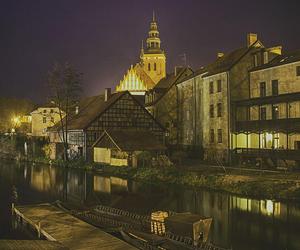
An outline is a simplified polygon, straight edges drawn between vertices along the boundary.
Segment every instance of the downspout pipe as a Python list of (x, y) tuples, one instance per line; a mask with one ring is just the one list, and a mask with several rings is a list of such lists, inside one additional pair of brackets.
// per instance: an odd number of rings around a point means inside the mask
[(231, 99), (230, 90), (230, 86), (229, 79), (230, 81), (229, 71), (226, 72), (227, 78), (227, 106), (228, 124), (227, 138), (228, 142), (227, 149), (227, 154), (228, 164), (231, 165), (231, 142), (230, 138), (231, 124)]

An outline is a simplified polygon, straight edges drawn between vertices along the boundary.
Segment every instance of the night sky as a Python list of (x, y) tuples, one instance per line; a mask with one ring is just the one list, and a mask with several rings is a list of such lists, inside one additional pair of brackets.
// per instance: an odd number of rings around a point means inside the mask
[(84, 85), (85, 95), (94, 95), (100, 93), (104, 87), (115, 87), (130, 66), (138, 61), (141, 44), (141, 40), (146, 38), (152, 16), (152, 10), (156, 11), (162, 45), (167, 54), (167, 65), (169, 73), (177, 65), (183, 65), (180, 54), (187, 53), (187, 63), (195, 69), (214, 60), (217, 52), (227, 52), (236, 48), (246, 46), (246, 34), (250, 32), (258, 33), (259, 38), (267, 47), (279, 45), (283, 45), (284, 51), (300, 49), (300, 1), (280, 0), (267, 1), (257, 0), (246, 1), (216, 0), (162, 0), (158, 1), (150, 0), (111, 0), (107, 1), (97, 0), (1, 0), (0, 5), (0, 96), (26, 98), (42, 103), (47, 95), (46, 77), (54, 62), (69, 62), (77, 69), (84, 74)]

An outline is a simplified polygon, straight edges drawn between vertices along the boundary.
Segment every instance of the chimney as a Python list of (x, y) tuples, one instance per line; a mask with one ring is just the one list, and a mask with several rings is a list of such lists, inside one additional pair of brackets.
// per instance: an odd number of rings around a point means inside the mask
[(105, 100), (104, 98), (105, 102), (108, 101), (111, 95), (111, 88), (105, 88)]
[(220, 58), (224, 56), (224, 53), (222, 52), (218, 52), (217, 54), (217, 58)]
[(268, 52), (278, 55), (282, 55), (282, 46), (275, 46), (277, 47), (272, 47), (267, 49)]
[(256, 33), (248, 33), (247, 36), (247, 46), (249, 47), (255, 43), (258, 39), (258, 37)]

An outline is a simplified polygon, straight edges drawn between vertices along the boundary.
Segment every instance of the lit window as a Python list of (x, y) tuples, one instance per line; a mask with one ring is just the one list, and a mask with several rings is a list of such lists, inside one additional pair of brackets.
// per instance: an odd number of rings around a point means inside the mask
[(210, 82), (209, 85), (209, 93), (212, 94), (213, 94), (214, 90), (213, 82)]
[(210, 118), (213, 118), (214, 116), (214, 106), (212, 103), (210, 106), (210, 112), (209, 110), (210, 114)]
[(222, 91), (222, 84), (221, 86), (222, 82), (223, 81), (219, 80), (217, 82), (217, 91), (220, 92)]
[(210, 129), (210, 143), (214, 143), (214, 136), (215, 138), (214, 133), (214, 129)]
[(46, 123), (46, 117), (43, 117), (43, 123)]
[(218, 103), (217, 106), (217, 116), (220, 117), (222, 116), (222, 103)]
[(218, 129), (218, 143), (222, 143), (222, 129)]
[(278, 119), (279, 117), (279, 110), (278, 106), (273, 106), (272, 111), (272, 119)]

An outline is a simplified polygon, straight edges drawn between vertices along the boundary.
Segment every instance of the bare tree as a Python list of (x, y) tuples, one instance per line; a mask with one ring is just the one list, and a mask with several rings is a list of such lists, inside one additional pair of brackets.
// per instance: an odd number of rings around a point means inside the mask
[(68, 122), (78, 103), (80, 96), (82, 92), (82, 73), (80, 73), (76, 70), (72, 68), (70, 64), (68, 63), (61, 64), (55, 63), (52, 70), (48, 72), (48, 77), (49, 95), (51, 102), (57, 106), (59, 114), (59, 120), (60, 126), (57, 127), (57, 131), (60, 137), (63, 144), (64, 152), (64, 160), (68, 162)]

